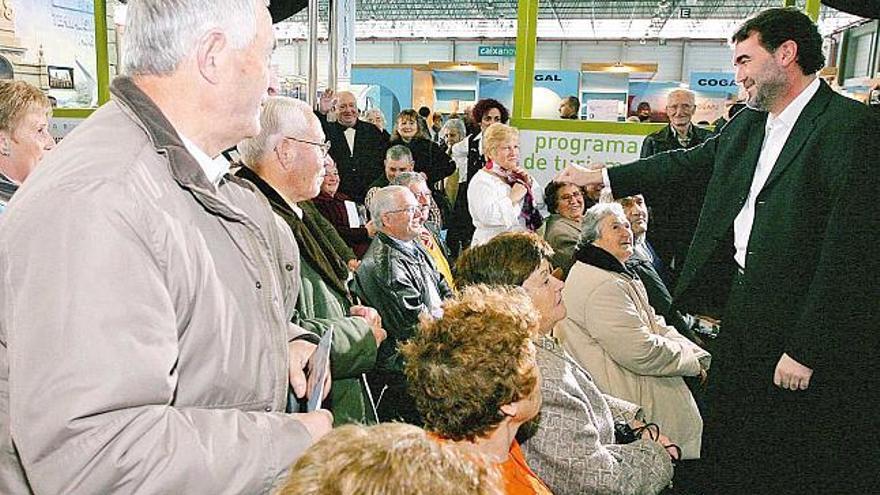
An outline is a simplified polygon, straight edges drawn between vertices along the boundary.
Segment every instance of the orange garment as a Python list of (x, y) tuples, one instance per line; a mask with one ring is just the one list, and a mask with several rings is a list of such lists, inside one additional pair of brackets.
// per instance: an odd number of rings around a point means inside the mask
[[(508, 460), (494, 465), (499, 471), (503, 482), (506, 495), (552, 495), (552, 493), (533, 471), (528, 467), (518, 441), (514, 438), (508, 453)], [(433, 432), (428, 432), (428, 436), (438, 442), (442, 443), (448, 441)]]
[(508, 495), (552, 495), (551, 491), (544, 484), (532, 470), (527, 465), (518, 442), (514, 440), (511, 445), (508, 458), (505, 462), (498, 464), (505, 487), (505, 493)]

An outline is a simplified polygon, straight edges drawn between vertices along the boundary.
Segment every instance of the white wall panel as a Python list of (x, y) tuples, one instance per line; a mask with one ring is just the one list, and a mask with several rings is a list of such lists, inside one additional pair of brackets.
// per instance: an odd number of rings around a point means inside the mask
[(415, 41), (411, 42), (401, 43), (400, 48), (400, 63), (411, 64), (425, 64), (432, 61), (447, 61), (451, 60), (451, 42), (445, 41), (431, 41), (429, 42)]
[(685, 76), (688, 77), (689, 73), (693, 71), (733, 71), (732, 59), (733, 55), (733, 49), (725, 42), (689, 42), (686, 50), (685, 71)]
[(557, 41), (548, 41), (546, 42), (539, 42), (536, 48), (535, 68), (539, 70), (556, 70), (560, 69), (560, 57), (562, 50), (562, 43)]

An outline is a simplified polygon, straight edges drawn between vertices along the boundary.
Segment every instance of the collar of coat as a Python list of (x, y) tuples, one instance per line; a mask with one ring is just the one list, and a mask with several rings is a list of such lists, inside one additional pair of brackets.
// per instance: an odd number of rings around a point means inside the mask
[(303, 208), (301, 218), (295, 213), (288, 202), (269, 183), (248, 167), (242, 167), (234, 174), (253, 183), (268, 200), (274, 212), (280, 216), (291, 229), (297, 242), (302, 256), (327, 284), (348, 299), (349, 291), (346, 283), (348, 276), (348, 270), (346, 264), (334, 250), (332, 245), (310, 214)]
[(585, 264), (594, 266), (601, 269), (621, 274), (634, 279), (634, 275), (618, 260), (613, 255), (602, 249), (592, 244), (584, 244), (578, 248), (575, 254), (575, 259)]
[[(246, 214), (230, 203), (218, 197), (217, 191), (223, 184), (223, 180), (217, 188), (208, 180), (203, 169), (185, 147), (178, 133), (159, 107), (127, 76), (118, 76), (113, 81), (110, 89), (115, 101), (119, 104), (122, 111), (135, 121), (145, 132), (156, 150), (166, 156), (171, 175), (181, 186), (192, 191), (199, 202), (209, 210), (228, 218), (249, 224), (251, 223)], [(226, 174), (225, 179), (249, 190), (255, 190), (255, 186), (245, 181)]]
[[(687, 148), (691, 148), (703, 142), (711, 133), (707, 130), (700, 127), (695, 124), (691, 123), (688, 130), (687, 134), (689, 141)], [(675, 130), (673, 129), (671, 124), (668, 124), (665, 128), (660, 130), (660, 136), (664, 142), (668, 143), (677, 147), (681, 147)]]

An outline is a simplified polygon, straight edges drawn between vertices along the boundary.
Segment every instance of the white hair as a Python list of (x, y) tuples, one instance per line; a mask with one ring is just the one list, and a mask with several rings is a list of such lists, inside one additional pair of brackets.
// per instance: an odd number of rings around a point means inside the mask
[[(232, 47), (238, 49), (250, 44), (257, 33), (257, 18), (253, 0), (133, 0), (128, 3), (127, 18), (122, 60), (122, 73), (129, 75), (167, 75), (173, 72), (192, 51), (197, 40), (211, 29), (219, 29), (223, 31)], [(262, 0), (267, 7), (270, 1)]]
[(609, 216), (625, 217), (625, 213), (622, 206), (617, 202), (605, 203), (600, 202), (594, 205), (585, 211), (582, 221), (582, 233), (578, 245), (582, 246), (593, 242), (601, 237), (600, 226), (602, 220)]
[(691, 102), (695, 102), (695, 93), (691, 90), (684, 88), (677, 88), (670, 91), (667, 96), (667, 99), (670, 99), (674, 95), (680, 94), (686, 96)]
[(377, 228), (383, 228), (382, 217), (383, 214), (398, 208), (398, 204), (397, 195), (404, 193), (411, 193), (409, 189), (405, 187), (396, 185), (389, 185), (378, 190), (373, 196), (370, 203), (370, 210), (371, 218)]
[(283, 96), (274, 96), (266, 99), (261, 110), (260, 118), (261, 130), (256, 136), (242, 140), (237, 146), (242, 162), (251, 169), (258, 164), (267, 154), (272, 152), (280, 139), (286, 135), (301, 138), (301, 134), (309, 128), (308, 117), (315, 118), (309, 105), (301, 100)]
[(396, 185), (403, 186), (409, 188), (410, 185), (415, 184), (427, 184), (427, 181), (425, 177), (422, 173), (413, 171), (411, 172), (401, 172), (391, 181), (391, 185)]
[(365, 112), (362, 119), (369, 121), (370, 118), (375, 116), (380, 118), (383, 125), (386, 123), (386, 119), (381, 109), (377, 107), (373, 107)]

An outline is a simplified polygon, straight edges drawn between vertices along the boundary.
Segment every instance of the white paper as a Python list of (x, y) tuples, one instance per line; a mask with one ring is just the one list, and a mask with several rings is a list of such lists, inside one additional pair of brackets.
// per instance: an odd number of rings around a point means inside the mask
[(344, 203), (346, 210), (347, 215), (350, 228), (356, 228), (361, 227), (360, 219), (356, 205), (353, 201), (346, 200)]

